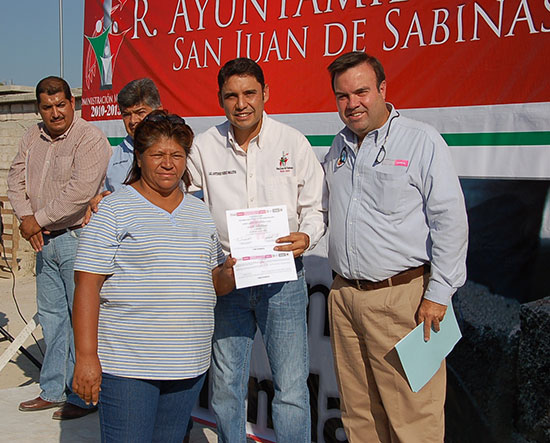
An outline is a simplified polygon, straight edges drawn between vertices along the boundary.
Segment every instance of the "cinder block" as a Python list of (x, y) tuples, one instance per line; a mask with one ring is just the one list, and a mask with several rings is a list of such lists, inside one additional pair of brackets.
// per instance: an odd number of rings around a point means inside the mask
[[(516, 369), (516, 361), (519, 338), (519, 317), (520, 305), (518, 301), (493, 294), (485, 287), (469, 281), (453, 297), (453, 303), (463, 336), (447, 360), (450, 371), (459, 379), (464, 398), (470, 398), (476, 413), (488, 427), (487, 432), (479, 431), (487, 438), (483, 441), (507, 442), (514, 431), (514, 405), (517, 394)], [(480, 362), (490, 362), (490, 364), (480, 364)]]
[(37, 107), (36, 103), (25, 103), (24, 102), (23, 107), (24, 112), (31, 113), (37, 113)]
[(12, 103), (10, 108), (10, 112), (13, 114), (23, 113), (24, 111), (24, 103)]
[(522, 305), (520, 312), (521, 333), (518, 357), (518, 369), (517, 373), (519, 394), (518, 403), (519, 415), (518, 424), (528, 437), (538, 442), (550, 442), (550, 385), (549, 381), (550, 373), (550, 296), (536, 301)]

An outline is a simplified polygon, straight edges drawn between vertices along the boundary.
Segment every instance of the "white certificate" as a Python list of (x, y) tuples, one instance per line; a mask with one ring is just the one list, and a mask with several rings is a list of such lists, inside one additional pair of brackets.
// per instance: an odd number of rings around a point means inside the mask
[(237, 289), (263, 284), (297, 280), (296, 268), (292, 252), (275, 251), (274, 247), (278, 245), (274, 240), (290, 234), (286, 206), (278, 206), (251, 208), (226, 211), (229, 240), (232, 257), (238, 259), (234, 269), (235, 279)]

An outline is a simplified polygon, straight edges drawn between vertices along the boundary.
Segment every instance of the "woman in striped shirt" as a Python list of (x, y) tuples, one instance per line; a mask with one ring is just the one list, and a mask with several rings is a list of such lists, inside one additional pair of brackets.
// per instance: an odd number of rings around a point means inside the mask
[(75, 266), (76, 287), (73, 317), (76, 349), (76, 362), (73, 388), (88, 403), (99, 403), (102, 442), (182, 442), (188, 421), (209, 367), (216, 295), (224, 295), (234, 288), (233, 265), (236, 260), (224, 257), (212, 219), (203, 202), (182, 190), (182, 180), (186, 188), (191, 182), (185, 163), (194, 137), (192, 131), (180, 117), (161, 110), (152, 112), (135, 129), (135, 155), (133, 167), (123, 188), (104, 198), (99, 209), (81, 235)]

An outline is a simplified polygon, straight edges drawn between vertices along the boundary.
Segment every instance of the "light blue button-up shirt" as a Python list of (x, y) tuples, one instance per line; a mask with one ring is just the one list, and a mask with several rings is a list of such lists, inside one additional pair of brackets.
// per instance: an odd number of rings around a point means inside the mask
[(431, 262), (431, 274), (425, 298), (441, 304), (448, 304), (453, 293), (465, 282), (468, 227), (463, 195), (453, 166), (449, 148), (439, 133), (429, 125), (403, 117), (392, 107), (389, 118), (382, 127), (367, 134), (358, 150), (356, 135), (346, 127), (336, 136), (323, 164), (326, 175), (324, 210), (328, 211), (329, 259), (332, 269), (345, 278), (381, 281), (409, 268)]
[(134, 155), (133, 139), (128, 135), (120, 144), (113, 149), (113, 153), (110, 159), (105, 180), (104, 189), (113, 192), (121, 188), (132, 166)]

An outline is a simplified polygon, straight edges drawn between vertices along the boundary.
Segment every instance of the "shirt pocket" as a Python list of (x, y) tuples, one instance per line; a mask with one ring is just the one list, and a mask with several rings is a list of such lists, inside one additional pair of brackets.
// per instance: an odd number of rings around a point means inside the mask
[(67, 182), (71, 177), (74, 158), (73, 156), (57, 156), (54, 160), (52, 174), (52, 180), (60, 182)]
[(407, 173), (393, 174), (375, 171), (369, 171), (368, 176), (370, 189), (368, 193), (371, 197), (371, 202), (374, 208), (380, 212), (387, 215), (393, 214), (399, 210), (401, 200), (405, 190), (408, 186), (409, 179)]
[[(290, 174), (288, 175), (284, 175), (272, 177), (268, 177), (266, 180), (266, 200), (268, 205), (271, 206), (287, 204), (287, 212), (288, 210), (290, 215), (295, 208), (298, 193), (297, 186), (297, 180), (295, 176)], [(294, 207), (288, 207), (289, 203), (294, 203)]]

